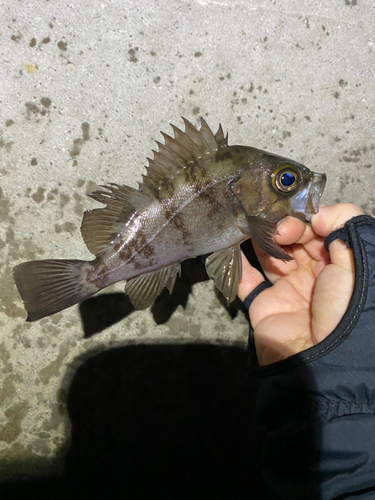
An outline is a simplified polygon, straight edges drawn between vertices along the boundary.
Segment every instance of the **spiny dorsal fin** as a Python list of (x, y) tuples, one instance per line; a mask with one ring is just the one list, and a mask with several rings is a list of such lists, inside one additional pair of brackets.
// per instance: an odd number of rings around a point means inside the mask
[(90, 252), (96, 255), (106, 248), (122, 230), (124, 225), (130, 218), (134, 214), (136, 210), (149, 201), (145, 194), (128, 186), (122, 186), (112, 183), (107, 186), (100, 186), (109, 191), (97, 191), (87, 194), (92, 198), (101, 203), (106, 204), (105, 208), (89, 210), (84, 213), (81, 229), (82, 236)]
[(223, 131), (221, 124), (219, 124), (219, 126), (218, 130), (215, 135), (215, 138), (217, 142), (220, 147), (227, 147), (228, 145), (228, 133), (225, 137)]
[(155, 193), (162, 182), (168, 177), (174, 176), (179, 170), (187, 168), (191, 165), (196, 164), (197, 160), (202, 157), (221, 148), (227, 147), (228, 143), (228, 136), (224, 137), (221, 124), (216, 134), (213, 133), (204, 119), (200, 116), (201, 126), (200, 130), (196, 129), (189, 121), (184, 118), (185, 130), (184, 132), (175, 126), (171, 125), (174, 133), (174, 137), (162, 132), (164, 138), (165, 144), (156, 141), (159, 151), (153, 151), (154, 159), (148, 159), (149, 165), (147, 169), (147, 174), (143, 176), (142, 192), (147, 195), (151, 193)]

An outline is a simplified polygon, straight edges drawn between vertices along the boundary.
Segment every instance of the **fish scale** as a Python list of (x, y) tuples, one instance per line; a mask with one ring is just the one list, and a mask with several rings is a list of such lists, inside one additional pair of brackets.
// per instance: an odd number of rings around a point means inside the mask
[(93, 261), (61, 260), (24, 261), (13, 269), (14, 278), (28, 314), (27, 321), (33, 321), (60, 311), (89, 297), (112, 283), (126, 281), (125, 291), (136, 309), (150, 307), (165, 286), (171, 294), (183, 260), (210, 253), (206, 260), (207, 272), (229, 303), (235, 298), (242, 273), (240, 243), (251, 237), (269, 256), (287, 261), (293, 258), (273, 241), (276, 231), (273, 224), (288, 214), (306, 221), (317, 211), (326, 180), (325, 175), (311, 172), (308, 168), (294, 161), (252, 147), (228, 145), (228, 135), (224, 136), (222, 127), (214, 134), (202, 117), (199, 131), (184, 117), (185, 132), (172, 125), (173, 137), (163, 132), (164, 144), (157, 142), (158, 151), (154, 151), (138, 189), (116, 184), (107, 185), (88, 195), (106, 207), (85, 211), (80, 231), (88, 248), (96, 257)]

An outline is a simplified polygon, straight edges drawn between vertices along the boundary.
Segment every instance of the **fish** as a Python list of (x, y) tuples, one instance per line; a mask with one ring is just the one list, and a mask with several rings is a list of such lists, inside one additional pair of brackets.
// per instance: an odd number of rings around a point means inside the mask
[(251, 237), (264, 252), (275, 258), (288, 261), (293, 258), (274, 242), (276, 222), (288, 215), (298, 218), (308, 223), (312, 215), (318, 212), (326, 181), (326, 175), (313, 172), (298, 162), (248, 146), (228, 145), (228, 134), (224, 135), (221, 123), (215, 135), (201, 116), (199, 130), (183, 117), (184, 131), (171, 124), (174, 136), (161, 132), (165, 142), (156, 141), (158, 148), (148, 160), (148, 166), (138, 189), (112, 182), (87, 195), (106, 206), (84, 212), (81, 228), (82, 238), (95, 259), (88, 261), (65, 259), (60, 261), (55, 259), (23, 262), (13, 268), (13, 277), (27, 312), (27, 321), (35, 321), (70, 307), (90, 297), (113, 283), (126, 281), (125, 291), (135, 309), (140, 310), (151, 306), (165, 287), (172, 294), (177, 276), (181, 274), (181, 261), (208, 254), (205, 264), (208, 275), (230, 304), (235, 298), (242, 273), (240, 244)]

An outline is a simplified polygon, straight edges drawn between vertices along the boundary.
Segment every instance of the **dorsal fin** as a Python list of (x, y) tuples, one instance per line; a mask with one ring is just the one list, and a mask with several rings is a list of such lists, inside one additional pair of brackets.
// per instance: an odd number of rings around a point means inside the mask
[(135, 212), (139, 208), (149, 201), (146, 195), (140, 191), (127, 186), (121, 186), (117, 184), (111, 183), (107, 186), (99, 186), (109, 191), (95, 191), (87, 195), (101, 203), (106, 204), (105, 208), (89, 210), (84, 213), (81, 228), (81, 234), (90, 252), (96, 255), (106, 248), (122, 230), (125, 224)]
[(148, 159), (149, 165), (147, 169), (147, 174), (143, 176), (143, 181), (141, 189), (144, 194), (148, 195), (156, 192), (165, 179), (174, 176), (179, 170), (187, 168), (191, 165), (196, 163), (198, 159), (211, 152), (217, 151), (218, 149), (227, 147), (228, 143), (228, 136), (224, 137), (223, 131), (220, 124), (216, 134), (213, 133), (204, 119), (200, 116), (201, 126), (200, 130), (196, 129), (187, 119), (183, 118), (185, 126), (185, 132), (171, 124), (174, 133), (174, 137), (162, 132), (165, 143), (156, 142), (159, 148), (158, 152), (153, 150), (154, 159)]
[(220, 147), (227, 147), (228, 145), (228, 133), (225, 137), (223, 131), (221, 124), (219, 124), (219, 126), (218, 130), (215, 135), (215, 139)]

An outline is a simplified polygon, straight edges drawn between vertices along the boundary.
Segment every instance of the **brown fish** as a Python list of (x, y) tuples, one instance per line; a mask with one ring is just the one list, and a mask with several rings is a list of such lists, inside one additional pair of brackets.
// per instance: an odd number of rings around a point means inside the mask
[(185, 132), (172, 125), (174, 137), (163, 133), (165, 144), (158, 143), (159, 151), (153, 151), (154, 159), (148, 159), (149, 165), (139, 189), (112, 184), (90, 194), (92, 198), (107, 206), (85, 212), (81, 228), (83, 238), (88, 248), (97, 257), (92, 261), (68, 260), (43, 260), (22, 263), (13, 269), (14, 279), (28, 313), (27, 321), (34, 321), (67, 308), (91, 296), (100, 290), (118, 281), (127, 280), (125, 291), (136, 310), (151, 306), (165, 286), (171, 294), (182, 260), (210, 253), (206, 261), (207, 272), (229, 303), (235, 298), (241, 273), (240, 243), (251, 238), (268, 254), (284, 261), (292, 259), (284, 250), (272, 241), (276, 231), (274, 223), (286, 215), (291, 215), (306, 221), (317, 211), (326, 180), (326, 175), (314, 173), (304, 166), (291, 160), (250, 147), (229, 146), (221, 126), (214, 135), (202, 117), (200, 131), (184, 118)]

